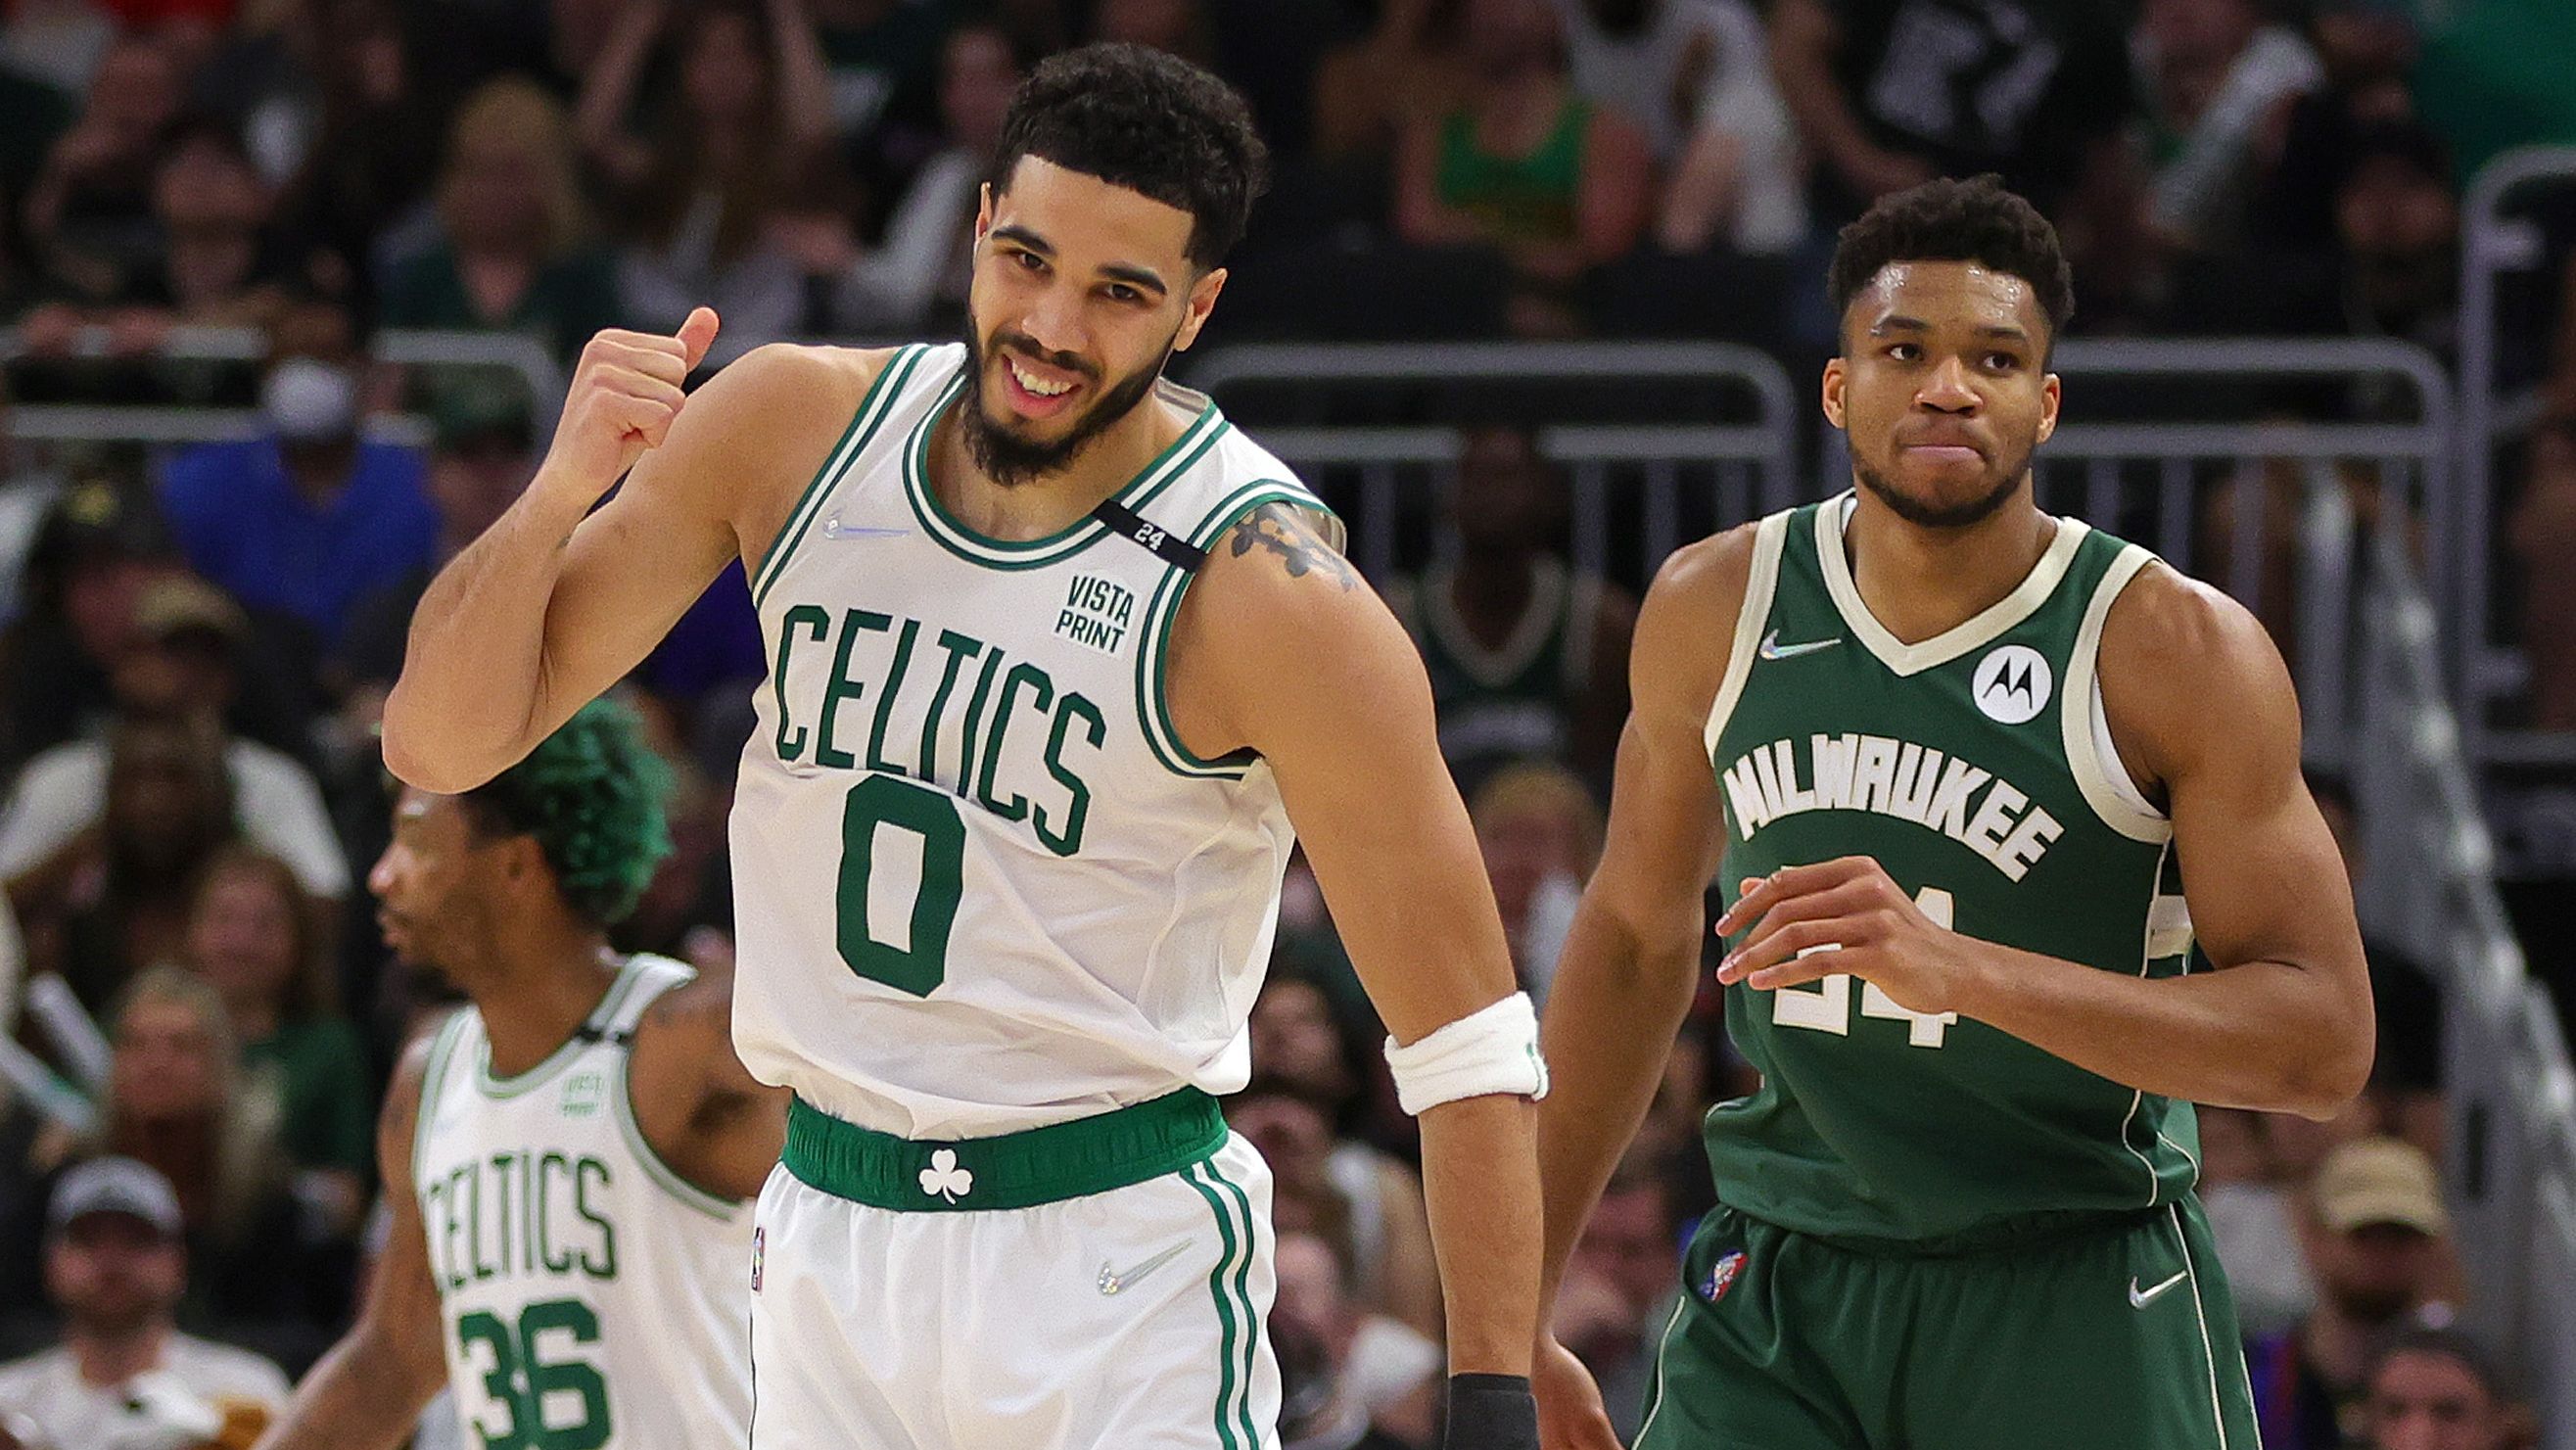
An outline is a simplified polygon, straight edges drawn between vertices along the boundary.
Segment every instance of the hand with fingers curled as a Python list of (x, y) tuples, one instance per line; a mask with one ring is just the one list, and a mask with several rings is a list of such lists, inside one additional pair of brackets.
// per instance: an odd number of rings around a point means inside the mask
[(1536, 1402), (1541, 1450), (1619, 1450), (1620, 1442), (1609, 1419), (1598, 1384), (1590, 1369), (1552, 1333), (1541, 1340), (1534, 1360), (1532, 1380)]
[(1844, 973), (1873, 984), (1897, 1005), (1915, 1014), (1971, 1013), (1969, 1002), (1991, 954), (1986, 945), (1958, 933), (1932, 917), (1870, 857), (1856, 856), (1780, 869), (1767, 877), (1743, 879), (1737, 900), (1714, 926), (1721, 938), (1744, 934), (1718, 967), (1718, 982), (1769, 992)]
[(560, 425), (533, 487), (579, 494), (586, 505), (608, 490), (649, 450), (662, 444), (685, 402), (684, 382), (705, 356), (718, 331), (719, 319), (712, 308), (698, 307), (672, 336), (612, 329), (600, 332), (584, 348), (571, 381)]

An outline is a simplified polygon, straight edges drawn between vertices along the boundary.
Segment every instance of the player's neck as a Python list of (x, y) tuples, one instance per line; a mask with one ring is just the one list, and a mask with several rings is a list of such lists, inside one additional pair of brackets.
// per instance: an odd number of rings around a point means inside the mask
[(1188, 429), (1191, 420), (1149, 393), (1144, 400), (1087, 444), (1063, 469), (1010, 487), (995, 482), (975, 463), (958, 420), (961, 409), (976, 406), (971, 398), (961, 398), (934, 424), (929, 484), (947, 510), (969, 528), (988, 537), (1014, 543), (1045, 539), (1076, 525), (1148, 467)]
[(499, 945), (492, 971), (469, 990), (491, 1046), (491, 1071), (505, 1079), (533, 1069), (571, 1038), (596, 1010), (620, 970), (600, 931), (570, 921), (518, 922)]
[(1901, 643), (1920, 643), (1958, 626), (2004, 599), (2030, 574), (2054, 538), (2057, 522), (2037, 508), (2026, 491), (1978, 523), (1960, 528), (1932, 528), (1907, 522), (1863, 489), (1842, 537), (1860, 599), (1880, 624)]

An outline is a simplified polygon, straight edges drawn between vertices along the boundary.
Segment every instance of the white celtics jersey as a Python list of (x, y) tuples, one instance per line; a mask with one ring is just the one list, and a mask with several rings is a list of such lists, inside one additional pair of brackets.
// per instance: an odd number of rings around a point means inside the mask
[(412, 1170), (433, 1277), (441, 1295), (442, 1337), (464, 1443), (494, 1450), (689, 1450), (744, 1443), (748, 1433), (751, 1206), (718, 1199), (679, 1178), (644, 1141), (628, 1099), (628, 1043), (648, 1003), (693, 976), (687, 965), (641, 954), (629, 960), (583, 1029), (532, 1070), (496, 1080), (481, 1016), (469, 1007), (441, 1027), (428, 1060)]
[(967, 385), (965, 347), (902, 348), (888, 365), (751, 580), (771, 665), (740, 771), (730, 827), (738, 933), (734, 1039), (748, 1070), (838, 1118), (908, 1138), (984, 1137), (1092, 1114), (1193, 1086), (1218, 1094), (1240, 1088), (1250, 1071), (1245, 1022), (1268, 959), (1292, 834), (1268, 765), (1254, 757), (1200, 760), (1178, 741), (1163, 702), (1162, 656), (1191, 571), (1185, 560), (1265, 501), (1320, 507), (1278, 460), (1232, 429), (1205, 397), (1165, 383), (1158, 400), (1193, 419), (1177, 441), (1091, 517), (1042, 541), (1010, 542), (981, 536), (950, 516), (928, 485), (925, 464), (931, 425)]

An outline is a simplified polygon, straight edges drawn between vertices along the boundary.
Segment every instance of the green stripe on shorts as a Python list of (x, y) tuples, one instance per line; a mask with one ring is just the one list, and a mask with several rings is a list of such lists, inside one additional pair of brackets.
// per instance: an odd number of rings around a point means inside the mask
[(1207, 1165), (1198, 1163), (1183, 1170), (1183, 1177), (1208, 1203), (1215, 1216), (1221, 1241), (1221, 1251), (1218, 1263), (1209, 1276), (1209, 1286), (1216, 1305), (1221, 1329), (1221, 1379), (1214, 1411), (1215, 1427), (1224, 1450), (1258, 1450), (1240, 1442), (1230, 1422), (1228, 1407), (1235, 1394), (1237, 1328), (1233, 1304), (1226, 1285), (1226, 1271), (1237, 1253), (1237, 1243), (1229, 1213), (1223, 1201), (1201, 1176)]

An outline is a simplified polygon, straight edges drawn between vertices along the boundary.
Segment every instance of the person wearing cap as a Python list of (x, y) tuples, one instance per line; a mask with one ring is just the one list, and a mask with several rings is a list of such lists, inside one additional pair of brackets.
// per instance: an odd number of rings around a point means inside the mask
[(2324, 1158), (2312, 1183), (2308, 1251), (2320, 1298), (2317, 1308), (2292, 1329), (2250, 1342), (2246, 1355), (2267, 1450), (2335, 1450), (2358, 1435), (2372, 1347), (2382, 1336), (2417, 1323), (2441, 1323), (2450, 1316), (2443, 1299), (2450, 1266), (2450, 1225), (2434, 1164), (2421, 1149), (2393, 1137), (2367, 1137), (2342, 1144)]
[(54, 1450), (89, 1450), (93, 1447), (238, 1445), (284, 1409), (290, 1386), (277, 1366), (256, 1354), (186, 1335), (176, 1328), (175, 1314), (187, 1277), (180, 1204), (167, 1178), (133, 1158), (107, 1157), (84, 1162), (61, 1175), (47, 1210), (44, 1269), (47, 1292), (64, 1321), (60, 1345), (0, 1368), (0, 1420), (13, 1414)]
[(13, 770), (42, 749), (77, 738), (114, 707), (109, 671), (132, 643), (134, 601), (151, 582), (184, 569), (166, 527), (146, 492), (108, 473), (79, 476), (52, 502), (28, 547), (21, 582), (21, 610), (0, 635), (0, 770)]
[(261, 397), (268, 428), (258, 439), (201, 444), (172, 458), (161, 479), (160, 500), (193, 567), (245, 603), (295, 616), (327, 645), (337, 641), (349, 609), (371, 590), (429, 562), (438, 522), (423, 487), (423, 462), (417, 450), (361, 436), (364, 355), (347, 308), (327, 299), (308, 298), (283, 308), (273, 329)]
[(2506, 1450), (2516, 1443), (2521, 1414), (2493, 1360), (2482, 1347), (2455, 1328), (2409, 1328), (2382, 1341), (2373, 1352), (2366, 1377), (2367, 1395), (2364, 1406), (2365, 1441), (2370, 1450)]
[[(204, 581), (182, 571), (144, 584), (132, 609), (136, 642), (125, 651), (112, 674), (121, 718), (177, 721), (220, 734), (238, 686), (241, 655), (252, 633), (246, 614), (231, 598)], [(328, 901), (347, 895), (352, 878), (319, 787), (306, 768), (282, 751), (240, 735), (227, 735), (221, 748), (242, 826), (248, 837), (290, 863), (305, 891)], [(106, 802), (108, 750), (102, 739), (82, 739), (53, 747), (28, 761), (0, 814), (0, 879), (15, 877), (50, 857), (100, 818)]]

